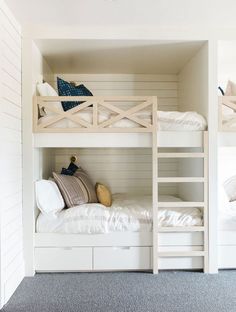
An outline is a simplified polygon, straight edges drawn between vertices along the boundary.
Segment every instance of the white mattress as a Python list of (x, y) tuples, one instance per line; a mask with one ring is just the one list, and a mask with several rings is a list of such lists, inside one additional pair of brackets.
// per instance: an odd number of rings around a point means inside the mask
[[(207, 126), (205, 118), (201, 115), (195, 112), (159, 111), (157, 112), (158, 120), (158, 130), (163, 131), (201, 131), (205, 130)], [(56, 122), (47, 127), (49, 128), (69, 128), (80, 127), (78, 123), (74, 123), (74, 122), (67, 119), (63, 119)], [(109, 126), (111, 127), (122, 128), (126, 128), (139, 127), (141, 126), (132, 121), (128, 119), (122, 119)], [(85, 121), (91, 124), (93, 116), (92, 112), (92, 108), (88, 108), (74, 115), (74, 116), (78, 116)], [(133, 115), (151, 124), (151, 111), (142, 111)], [(99, 112), (98, 118), (98, 122), (101, 123), (105, 121), (114, 116), (113, 114), (108, 112), (104, 110)], [(55, 116), (44, 116), (39, 119), (38, 123), (39, 125), (48, 121)]]
[[(75, 233), (94, 234), (127, 231), (133, 232), (152, 231), (152, 200), (151, 196), (134, 196), (121, 194), (113, 195), (113, 202), (112, 207), (108, 208), (100, 204), (86, 204), (63, 210), (54, 218), (40, 213), (37, 220), (36, 228), (37, 232), (46, 233), (64, 233), (77, 234)], [(159, 226), (200, 226), (203, 224), (201, 208), (172, 208), (170, 209), (159, 209)], [(161, 201), (179, 201), (181, 200), (173, 196), (162, 196), (158, 198)]]

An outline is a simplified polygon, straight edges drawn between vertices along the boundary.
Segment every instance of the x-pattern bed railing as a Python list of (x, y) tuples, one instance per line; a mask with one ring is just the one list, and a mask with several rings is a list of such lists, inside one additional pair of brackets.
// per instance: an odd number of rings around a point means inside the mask
[[(157, 101), (157, 97), (153, 96), (110, 96), (106, 97), (88, 96), (46, 96), (35, 96), (33, 103), (34, 108), (33, 111), (33, 116), (34, 132), (57, 132), (61, 133), (70, 132), (120, 132), (151, 132), (156, 130)], [(64, 111), (53, 107), (52, 102), (65, 102), (84, 102), (66, 111)], [(46, 120), (39, 123), (38, 112), (42, 107), (54, 114)], [(65, 128), (55, 127), (51, 127), (56, 123), (65, 119), (71, 121), (79, 126)], [(137, 127), (113, 127), (114, 124), (123, 119), (127, 119), (137, 124)], [(91, 105), (92, 122), (89, 122), (80, 117), (80, 112), (84, 112)], [(135, 116), (136, 113), (145, 111), (144, 110), (150, 111), (151, 121)], [(113, 113), (104, 121), (99, 123), (99, 113), (104, 109), (108, 112)], [(126, 108), (120, 108), (126, 105)]]

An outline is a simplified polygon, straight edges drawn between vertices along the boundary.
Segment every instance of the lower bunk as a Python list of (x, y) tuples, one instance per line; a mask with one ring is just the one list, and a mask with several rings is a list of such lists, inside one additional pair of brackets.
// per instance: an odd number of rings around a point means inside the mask
[(233, 209), (231, 210), (227, 209), (229, 210), (223, 211), (221, 211), (219, 218), (218, 249), (218, 265), (219, 269), (235, 269), (236, 267), (236, 215)]
[[(113, 202), (111, 207), (105, 207), (99, 204), (86, 204), (61, 211), (56, 218), (48, 217), (40, 213), (37, 219), (35, 239), (35, 270), (39, 272), (44, 271), (88, 271), (141, 270), (152, 270), (152, 248), (153, 244), (152, 223), (152, 196), (131, 196), (118, 194), (113, 196)], [(189, 257), (188, 253), (195, 251), (203, 251), (203, 232), (196, 230), (203, 225), (203, 214), (201, 208), (159, 208), (158, 219), (159, 230), (164, 230), (158, 235), (160, 252), (187, 252), (184, 257), (160, 257), (159, 262), (159, 269), (203, 269), (203, 257)], [(159, 201), (180, 201), (182, 200), (173, 196), (160, 196)], [(181, 232), (181, 228), (196, 228), (195, 232)], [(176, 231), (165, 233), (164, 229), (173, 227)]]

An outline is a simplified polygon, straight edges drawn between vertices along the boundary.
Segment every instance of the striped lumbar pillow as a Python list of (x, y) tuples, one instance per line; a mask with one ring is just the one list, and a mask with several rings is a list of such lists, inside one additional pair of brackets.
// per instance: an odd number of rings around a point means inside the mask
[(89, 199), (87, 190), (84, 184), (81, 180), (74, 176), (63, 175), (59, 174), (53, 172), (53, 176), (60, 190), (63, 197), (68, 208), (79, 205), (84, 204), (89, 202)]
[(89, 176), (86, 171), (85, 171), (80, 167), (75, 171), (74, 176), (79, 179), (84, 186), (87, 192), (88, 200), (89, 203), (96, 203), (98, 202), (95, 190), (95, 188)]

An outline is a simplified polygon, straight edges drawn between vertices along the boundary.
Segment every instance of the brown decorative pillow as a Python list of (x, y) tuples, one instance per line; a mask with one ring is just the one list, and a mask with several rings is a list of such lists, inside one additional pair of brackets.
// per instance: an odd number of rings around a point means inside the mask
[(81, 167), (79, 168), (78, 168), (74, 174), (74, 176), (78, 178), (84, 186), (87, 192), (88, 200), (89, 203), (96, 203), (98, 202), (95, 190), (95, 188), (89, 176), (86, 171), (84, 171)]
[(68, 208), (78, 205), (84, 204), (89, 202), (88, 194), (86, 189), (84, 185), (81, 181), (81, 180), (74, 176), (63, 175), (59, 174), (53, 172), (53, 176), (60, 190), (63, 197)]
[(104, 206), (109, 207), (112, 205), (112, 198), (110, 190), (104, 185), (97, 182), (95, 187), (97, 196), (99, 203), (103, 204)]

